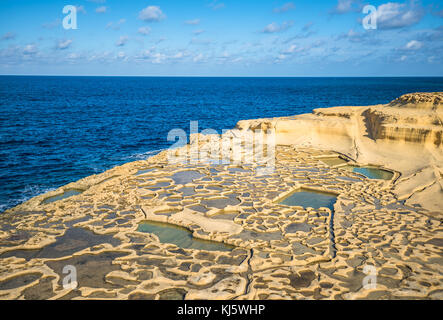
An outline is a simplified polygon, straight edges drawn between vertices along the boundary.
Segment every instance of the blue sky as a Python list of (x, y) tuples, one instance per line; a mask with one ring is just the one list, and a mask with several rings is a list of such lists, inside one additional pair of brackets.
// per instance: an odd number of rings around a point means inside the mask
[[(204, 76), (443, 76), (443, 1), (410, 1), (401, 2), (349, 0), (282, 1), (220, 0), (153, 1), (81, 0), (74, 1), (2, 0), (0, 6), (0, 74), (73, 75)], [(65, 5), (77, 6), (77, 30), (64, 30), (62, 22), (65, 16), (61, 11)], [(362, 13), (363, 6), (368, 4), (377, 7), (377, 29), (365, 30), (361, 21), (366, 15)]]

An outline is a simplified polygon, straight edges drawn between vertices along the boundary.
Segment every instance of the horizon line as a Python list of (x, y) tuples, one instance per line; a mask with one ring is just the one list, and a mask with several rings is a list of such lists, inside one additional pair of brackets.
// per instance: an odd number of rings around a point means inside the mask
[(65, 74), (61, 75), (55, 74), (0, 74), (1, 77), (7, 77), (12, 76), (21, 77), (19, 76), (28, 77), (125, 77), (154, 78), (442, 78), (443, 75), (439, 76), (433, 75), (382, 75), (378, 76), (370, 75), (365, 76), (361, 75), (360, 76), (350, 75), (341, 75), (335, 76), (333, 75), (323, 76), (264, 76), (260, 75), (256, 76), (232, 75), (233, 76), (223, 75), (85, 75)]

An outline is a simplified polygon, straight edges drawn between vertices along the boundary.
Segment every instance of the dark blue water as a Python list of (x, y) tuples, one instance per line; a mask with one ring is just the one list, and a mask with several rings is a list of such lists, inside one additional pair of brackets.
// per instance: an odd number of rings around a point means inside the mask
[(105, 171), (113, 166), (147, 157), (153, 151), (168, 147), (167, 134), (172, 128), (181, 128), (189, 131), (189, 121), (198, 119), (200, 130), (210, 128), (218, 130), (232, 128), (241, 119), (284, 116), (310, 112), (313, 108), (343, 105), (364, 105), (386, 103), (405, 93), (420, 91), (443, 91), (443, 78), (152, 78), (130, 77), (30, 77), (0, 76), (0, 212), (34, 196), (89, 175)]

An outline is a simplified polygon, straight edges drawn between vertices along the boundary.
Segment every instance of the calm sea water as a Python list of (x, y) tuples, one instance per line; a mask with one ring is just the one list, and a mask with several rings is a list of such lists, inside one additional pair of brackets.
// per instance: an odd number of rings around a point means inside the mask
[(0, 212), (39, 194), (92, 174), (96, 174), (123, 163), (145, 158), (157, 150), (168, 147), (167, 134), (172, 128), (181, 128), (189, 131), (189, 121), (198, 119), (200, 130), (210, 128), (218, 130), (232, 128), (241, 119), (284, 116), (310, 112), (313, 108), (343, 105), (368, 105), (388, 102), (405, 93), (420, 91), (443, 91), (443, 78), (153, 78), (131, 77), (38, 77), (0, 76)]

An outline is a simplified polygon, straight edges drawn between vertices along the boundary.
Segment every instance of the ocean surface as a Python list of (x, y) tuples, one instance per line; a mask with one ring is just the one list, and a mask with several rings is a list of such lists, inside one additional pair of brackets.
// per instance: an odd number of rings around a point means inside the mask
[(0, 76), (0, 212), (32, 197), (89, 175), (99, 173), (126, 162), (143, 159), (171, 145), (167, 138), (170, 129), (179, 128), (189, 131), (189, 121), (199, 121), (199, 131), (210, 128), (218, 130), (233, 128), (240, 119), (286, 116), (311, 112), (313, 108), (346, 105), (366, 105), (386, 103), (405, 93), (420, 91), (443, 91), (443, 78), (218, 78), (78, 77)]

